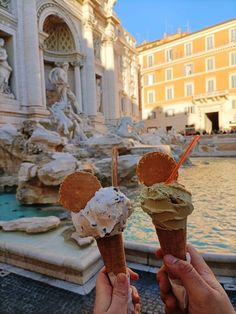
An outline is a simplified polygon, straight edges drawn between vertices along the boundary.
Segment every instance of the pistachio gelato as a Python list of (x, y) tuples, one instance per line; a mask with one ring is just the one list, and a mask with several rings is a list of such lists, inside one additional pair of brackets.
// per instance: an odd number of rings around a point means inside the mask
[(143, 185), (141, 189), (141, 205), (142, 209), (150, 215), (155, 226), (157, 228), (165, 230), (174, 230), (185, 229), (186, 227), (187, 216), (191, 214), (194, 208), (191, 201), (191, 193), (186, 190), (184, 186), (176, 182), (169, 184), (161, 183), (157, 183), (153, 185), (148, 187)]

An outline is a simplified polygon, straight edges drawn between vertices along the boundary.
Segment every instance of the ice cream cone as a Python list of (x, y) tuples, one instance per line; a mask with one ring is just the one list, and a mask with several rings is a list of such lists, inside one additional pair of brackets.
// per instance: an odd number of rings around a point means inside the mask
[(125, 273), (126, 275), (126, 265), (124, 247), (122, 234), (117, 234), (117, 235), (106, 237), (104, 237), (96, 239), (98, 247), (104, 262), (104, 264), (106, 268), (107, 273), (113, 273), (116, 275), (120, 273)]
[(164, 255), (170, 254), (180, 259), (185, 260), (186, 258), (186, 228), (177, 230), (165, 230), (157, 228), (156, 227), (156, 231), (160, 244), (163, 254)]
[[(159, 152), (150, 152), (152, 153), (147, 153), (142, 157), (137, 166), (137, 168), (136, 172), (139, 179), (141, 183), (145, 184), (146, 186), (150, 186), (156, 183), (161, 182), (165, 182), (165, 180), (169, 177), (176, 166), (176, 162), (175, 161), (172, 157), (167, 154), (166, 154)], [(174, 178), (176, 180), (177, 180), (178, 174), (177, 172)]]

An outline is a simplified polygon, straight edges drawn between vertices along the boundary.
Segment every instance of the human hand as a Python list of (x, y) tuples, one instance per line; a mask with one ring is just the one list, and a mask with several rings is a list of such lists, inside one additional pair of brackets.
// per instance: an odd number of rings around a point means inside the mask
[[(164, 256), (164, 265), (158, 273), (157, 278), (160, 288), (162, 301), (165, 303), (165, 310), (166, 314), (179, 314), (184, 313), (179, 308), (177, 300), (172, 292), (170, 282), (168, 278), (168, 274), (172, 278), (179, 278), (182, 282), (186, 290), (189, 299), (188, 312), (190, 314), (208, 314), (212, 313), (217, 314), (231, 314), (235, 313), (232, 305), (227, 295), (222, 287), (215, 277), (213, 273), (199, 254), (191, 245), (188, 245), (187, 250), (191, 257), (191, 264), (185, 261), (180, 260), (170, 255)], [(158, 250), (157, 257), (161, 257), (161, 250)]]
[[(99, 273), (97, 278), (96, 285), (96, 294), (94, 310), (93, 314), (127, 314), (128, 302), (128, 292), (130, 287), (132, 290), (132, 301), (134, 306), (134, 310), (133, 314), (140, 314), (140, 298), (136, 288), (129, 285), (128, 276), (124, 274), (118, 274), (115, 280), (113, 288), (111, 285), (107, 275), (104, 267)], [(128, 270), (131, 280), (138, 280), (139, 277), (138, 274), (129, 269)]]

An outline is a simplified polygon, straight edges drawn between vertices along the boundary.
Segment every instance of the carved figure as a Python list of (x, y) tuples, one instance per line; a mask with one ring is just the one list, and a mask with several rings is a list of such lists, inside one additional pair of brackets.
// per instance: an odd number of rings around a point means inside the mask
[(96, 81), (96, 98), (97, 108), (97, 112), (101, 112), (102, 102), (102, 93), (101, 78), (98, 78), (97, 76)]
[(62, 101), (63, 102), (57, 102), (51, 106), (50, 110), (52, 114), (52, 119), (53, 123), (57, 125), (57, 131), (63, 136), (65, 136), (71, 139), (73, 139), (74, 142), (78, 143), (82, 141), (86, 141), (88, 137), (84, 134), (82, 125), (83, 123), (82, 119), (73, 111), (71, 105), (66, 103)]
[(141, 142), (142, 142), (142, 140), (135, 129), (134, 128), (134, 123), (131, 117), (123, 117), (119, 119), (118, 125), (116, 131), (117, 135), (122, 136), (120, 137), (130, 138), (134, 138), (132, 139), (137, 140)]
[(78, 102), (75, 95), (72, 91), (69, 84), (68, 83), (68, 74), (69, 64), (68, 62), (64, 62), (61, 67), (56, 67), (51, 70), (49, 74), (49, 79), (51, 83), (55, 84), (58, 96), (59, 96), (59, 101), (62, 102), (66, 103), (66, 104), (70, 102), (72, 106), (75, 113), (80, 113), (79, 106)]
[(94, 38), (94, 44), (93, 42), (94, 46), (94, 55), (96, 59), (100, 60), (101, 58), (101, 39), (97, 37), (98, 38)]
[(12, 71), (12, 69), (8, 63), (7, 60), (7, 53), (5, 47), (4, 49), (4, 45), (5, 43), (3, 38), (0, 38), (0, 93), (11, 94), (11, 92), (10, 88), (8, 84), (9, 78)]

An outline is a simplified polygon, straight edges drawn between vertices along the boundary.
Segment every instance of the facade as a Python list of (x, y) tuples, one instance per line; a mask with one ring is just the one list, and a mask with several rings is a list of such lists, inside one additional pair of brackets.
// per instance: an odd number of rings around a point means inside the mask
[(165, 35), (163, 39), (149, 43), (145, 43), (138, 47), (141, 75), (142, 112), (148, 128), (153, 129), (160, 127), (165, 128), (168, 130), (174, 127), (177, 131), (187, 134), (197, 131), (201, 132), (222, 131), (228, 131), (236, 128), (236, 18), (223, 23), (215, 25), (193, 33), (182, 33), (180, 30), (177, 34), (170, 36)]
[[(111, 0), (0, 0), (0, 125), (8, 123), (18, 126), (26, 119), (47, 119), (50, 107), (57, 99), (55, 82), (61, 78), (57, 75), (66, 63), (66, 71), (63, 76), (71, 90), (67, 94), (75, 95), (78, 106), (78, 111), (87, 115), (94, 124), (99, 126), (104, 123), (115, 123), (122, 116), (131, 115), (134, 119), (139, 117), (138, 90), (138, 66), (137, 53), (135, 49), (135, 40), (127, 31), (123, 29), (118, 18), (113, 11), (113, 7), (116, 1)], [(55, 67), (58, 71), (54, 71), (54, 81), (48, 76)]]

